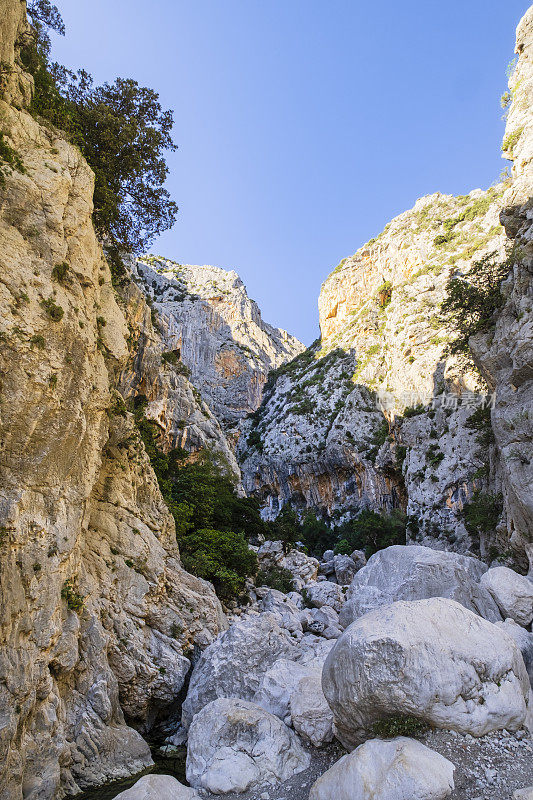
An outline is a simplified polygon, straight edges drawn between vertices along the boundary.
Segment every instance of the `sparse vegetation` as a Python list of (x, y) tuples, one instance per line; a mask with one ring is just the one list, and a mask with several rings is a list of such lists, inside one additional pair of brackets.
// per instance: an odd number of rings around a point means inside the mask
[(0, 131), (0, 188), (5, 187), (5, 182), (6, 174), (14, 170), (20, 173), (25, 173), (25, 168), (22, 160), (18, 153), (7, 143), (4, 133)]
[(267, 586), (282, 592), (285, 594), (293, 590), (293, 585), (294, 579), (292, 573), (286, 568), (275, 565), (258, 571), (255, 581), (257, 586)]
[(383, 719), (374, 724), (372, 730), (373, 737), (387, 739), (401, 736), (413, 738), (418, 738), (424, 734), (429, 728), (428, 723), (418, 718), (408, 715), (395, 715)]
[(67, 606), (69, 609), (78, 613), (83, 609), (85, 599), (79, 592), (77, 588), (76, 579), (74, 578), (70, 578), (65, 581), (61, 590), (61, 597), (66, 600)]
[(50, 319), (55, 322), (60, 322), (64, 315), (64, 311), (62, 307), (58, 305), (54, 302), (53, 298), (49, 298), (42, 301), (41, 305)]
[(66, 262), (62, 262), (57, 264), (53, 267), (51, 276), (53, 280), (60, 283), (64, 282), (66, 277), (69, 270), (69, 264)]

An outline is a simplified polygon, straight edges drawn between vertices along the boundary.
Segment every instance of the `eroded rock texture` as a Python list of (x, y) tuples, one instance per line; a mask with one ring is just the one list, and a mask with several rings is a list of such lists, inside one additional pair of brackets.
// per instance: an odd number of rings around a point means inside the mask
[[(532, 171), (533, 11), (529, 9), (517, 29), (517, 64), (510, 81), (512, 98), (502, 150), (513, 162), (512, 177), (486, 190), (455, 197), (439, 193), (419, 199), (413, 208), (391, 221), (380, 235), (341, 262), (323, 284), (319, 300), (321, 341), (270, 377), (260, 411), (244, 423), (239, 448), (244, 487), (263, 501), (266, 515), (274, 517), (284, 503), (338, 517), (366, 508), (389, 511), (399, 507), (409, 514), (409, 538), (435, 547), (477, 552), (485, 559), (510, 551), (524, 569), (533, 526), (531, 449), (533, 440), (532, 341)], [(510, 274), (502, 289), (506, 299), (490, 332), (470, 339), (472, 357), (468, 360), (448, 354), (447, 346), (458, 334), (439, 314), (449, 278), (468, 274), (474, 263), (491, 254), (499, 264), (509, 257)], [(503, 511), (490, 532), (466, 529), (461, 511), (477, 492), (503, 497)]]
[(138, 732), (125, 723), (123, 711), (142, 730), (181, 687), (189, 662), (183, 654), (194, 643), (204, 646), (227, 624), (212, 587), (181, 569), (173, 524), (131, 418), (115, 400), (114, 379), (128, 364), (128, 326), (112, 286), (110, 272), (91, 225), (93, 176), (79, 151), (10, 100), (23, 104), (32, 80), (10, 80), (21, 73), (15, 44), (26, 31), (23, 2), (4, 0), (1, 12), (3, 64), (11, 64), (0, 109), (4, 138), (21, 158), (25, 172), (4, 170), (5, 185), (0, 191), (1, 326), (0, 503), (0, 795), (5, 800), (56, 798), (85, 786), (132, 773), (150, 762), (150, 750)]

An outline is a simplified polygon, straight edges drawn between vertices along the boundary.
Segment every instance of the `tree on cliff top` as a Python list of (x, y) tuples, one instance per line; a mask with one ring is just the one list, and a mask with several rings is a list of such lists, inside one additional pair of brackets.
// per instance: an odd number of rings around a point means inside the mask
[(171, 138), (173, 115), (171, 111), (162, 109), (157, 93), (131, 79), (117, 78), (114, 83), (95, 87), (91, 77), (84, 69), (74, 73), (60, 65), (49, 61), (50, 46), (49, 29), (64, 35), (64, 24), (57, 7), (48, 0), (32, 0), (27, 6), (35, 32), (34, 41), (24, 46), (21, 55), (25, 67), (34, 77), (35, 89), (32, 111), (63, 130), (71, 141), (79, 147), (95, 174), (94, 207), (94, 225), (105, 245), (114, 266), (118, 267), (121, 252), (139, 253), (146, 249), (157, 235), (172, 226), (178, 209), (163, 185), (169, 172), (163, 152), (177, 149)]

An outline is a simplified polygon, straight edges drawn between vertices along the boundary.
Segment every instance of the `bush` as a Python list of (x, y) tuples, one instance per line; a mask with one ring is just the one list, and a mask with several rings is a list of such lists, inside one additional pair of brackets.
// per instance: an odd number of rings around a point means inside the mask
[(180, 541), (181, 556), (185, 569), (200, 577), (212, 582), (219, 597), (226, 600), (230, 599), (241, 593), (244, 588), (246, 577), (254, 575), (257, 570), (257, 556), (249, 547), (243, 534), (230, 531), (221, 531), (210, 529), (202, 529), (183, 535)]
[(267, 586), (282, 592), (286, 594), (293, 590), (294, 579), (292, 573), (286, 568), (275, 565), (268, 568), (259, 570), (256, 577), (255, 582), (258, 587), (263, 586)]
[(69, 264), (65, 261), (54, 266), (51, 274), (52, 280), (63, 283), (67, 275), (69, 268)]
[(417, 738), (425, 733), (428, 729), (428, 724), (422, 720), (413, 716), (407, 715), (394, 715), (378, 721), (373, 725), (372, 732), (373, 736), (377, 738), (387, 739), (402, 736), (412, 738)]
[(75, 578), (70, 578), (65, 581), (61, 590), (61, 597), (66, 600), (68, 608), (78, 613), (84, 608), (84, 597), (77, 591)]
[(508, 274), (512, 266), (513, 253), (502, 264), (496, 260), (496, 254), (492, 252), (474, 264), (466, 277), (452, 277), (447, 284), (447, 296), (441, 305), (440, 318), (442, 323), (454, 327), (459, 333), (448, 347), (450, 353), (468, 352), (469, 348), (468, 342), (470, 337), (478, 333), (485, 332), (492, 326), (495, 312), (503, 305), (504, 299), (500, 291), (501, 282)]
[(63, 308), (55, 303), (52, 298), (47, 298), (49, 299), (43, 300), (41, 304), (48, 316), (55, 322), (59, 322), (63, 318), (64, 314)]
[(15, 170), (21, 173), (25, 173), (25, 169), (22, 160), (16, 151), (8, 145), (4, 138), (4, 133), (0, 131), (0, 189), (5, 185), (5, 178), (6, 172)]
[(501, 495), (490, 494), (477, 490), (473, 495), (471, 501), (465, 504), (462, 511), (462, 515), (466, 529), (477, 541), (482, 534), (488, 534), (494, 532), (501, 516), (503, 509), (503, 504)]

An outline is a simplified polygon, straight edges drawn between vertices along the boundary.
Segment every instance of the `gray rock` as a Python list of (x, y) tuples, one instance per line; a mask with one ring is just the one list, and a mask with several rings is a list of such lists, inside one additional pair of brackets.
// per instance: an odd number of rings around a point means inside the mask
[(399, 737), (390, 741), (376, 739), (368, 741), (338, 761), (314, 783), (308, 800), (443, 800), (450, 796), (454, 787), (453, 774), (455, 768), (451, 762), (417, 741), (403, 737)]
[(334, 568), (338, 584), (342, 586), (349, 585), (357, 571), (357, 566), (351, 557), (346, 555), (336, 555), (334, 558)]
[(521, 654), (513, 639), (498, 628), (454, 601), (442, 597), (410, 602), (396, 602), (368, 613), (351, 624), (334, 645), (324, 665), (322, 683), (325, 696), (335, 715), (336, 735), (349, 749), (358, 743), (378, 719), (397, 714), (414, 715), (438, 727), (448, 728), (478, 736), (500, 729), (518, 730), (525, 721), (530, 688), (529, 680)]
[(185, 727), (189, 726), (194, 715), (209, 702), (219, 697), (239, 697), (250, 701), (259, 687), (261, 677), (276, 660), (283, 657), (296, 659), (299, 655), (298, 645), (286, 629), (280, 628), (278, 616), (266, 612), (239, 619), (233, 625), (205, 650), (193, 670), (187, 695), (182, 707), (182, 722)]
[(513, 794), (513, 800), (533, 800), (533, 786), (517, 790)]
[(512, 637), (520, 650), (529, 676), (531, 684), (533, 688), (533, 633), (527, 631), (520, 625), (515, 622), (511, 618), (504, 621), (506, 622), (496, 623), (499, 627)]
[(299, 618), (300, 611), (288, 596), (279, 591), (271, 588), (262, 600), (261, 605), (263, 610), (275, 614), (278, 618), (280, 626), (292, 633), (297, 632), (302, 632), (302, 625)]
[(348, 591), (348, 601), (342, 611), (340, 619), (342, 627), (347, 627), (351, 622), (369, 611), (398, 600), (415, 600), (433, 597), (444, 597), (458, 601), (466, 608), (493, 622), (501, 621), (500, 611), (491, 595), (479, 584), (479, 580), (487, 568), (481, 561), (457, 554), (416, 545), (411, 546), (395, 545), (378, 552), (371, 557), (366, 565), (356, 574)]
[(294, 733), (279, 719), (253, 703), (237, 699), (220, 698), (208, 704), (194, 718), (190, 728), (187, 752), (186, 775), (192, 786), (218, 794), (244, 791), (277, 784), (309, 767), (310, 757), (302, 747)]
[(517, 573), (508, 567), (501, 566), (489, 569), (481, 578), (480, 584), (494, 599), (505, 618), (510, 617), (521, 626), (528, 627), (533, 619), (533, 583), (528, 578)]
[(183, 785), (173, 777), (168, 775), (145, 775), (136, 782), (133, 786), (116, 796), (116, 800), (200, 800), (199, 795), (192, 789)]
[(321, 687), (322, 664), (318, 663), (307, 668), (307, 673), (297, 681), (290, 696), (290, 715), (293, 726), (296, 732), (312, 743), (316, 748), (333, 740), (333, 714), (327, 702)]
[(339, 612), (344, 602), (345, 598), (341, 588), (337, 584), (330, 581), (321, 581), (323, 582), (310, 583), (306, 588), (307, 597), (310, 603), (317, 608), (324, 606), (329, 606), (337, 612)]

